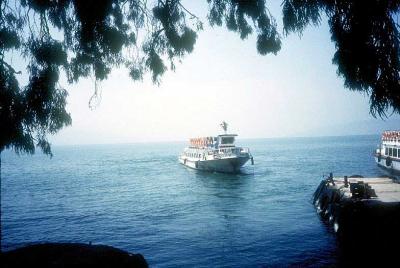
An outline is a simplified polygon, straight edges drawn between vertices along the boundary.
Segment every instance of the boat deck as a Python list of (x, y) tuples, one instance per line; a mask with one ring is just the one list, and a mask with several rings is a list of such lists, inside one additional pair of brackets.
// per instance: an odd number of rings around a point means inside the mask
[[(371, 197), (370, 200), (374, 200), (384, 202), (400, 202), (400, 180), (398, 183), (390, 178), (386, 177), (380, 177), (378, 178), (349, 178), (348, 181), (350, 183), (357, 183), (358, 181), (362, 181), (372, 187), (376, 193), (377, 197)], [(335, 188), (340, 189), (341, 193), (346, 197), (351, 198), (350, 187), (345, 187), (344, 179), (342, 176), (338, 178), (334, 178), (335, 186), (330, 186)]]

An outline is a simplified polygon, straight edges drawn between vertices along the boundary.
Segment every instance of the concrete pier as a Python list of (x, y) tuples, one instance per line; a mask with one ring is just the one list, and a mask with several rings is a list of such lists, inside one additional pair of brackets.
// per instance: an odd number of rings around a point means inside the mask
[(332, 174), (322, 181), (315, 192), (313, 198), (313, 202), (321, 218), (327, 225), (332, 227), (338, 238), (338, 243), (343, 255), (344, 265), (377, 264), (381, 264), (396, 259), (400, 248), (400, 181), (394, 178), (385, 177), (379, 178), (366, 178), (359, 176), (355, 176), (333, 177)]

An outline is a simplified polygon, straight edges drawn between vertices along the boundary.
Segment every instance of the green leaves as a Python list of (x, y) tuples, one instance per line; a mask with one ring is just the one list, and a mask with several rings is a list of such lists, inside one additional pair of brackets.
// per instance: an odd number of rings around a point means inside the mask
[(274, 18), (267, 11), (266, 5), (264, 0), (251, 0), (247, 1), (233, 0), (209, 0), (210, 9), (208, 17), (210, 24), (220, 26), (225, 22), (227, 29), (238, 33), (242, 39), (246, 39), (251, 34), (255, 31), (257, 32), (257, 49), (260, 54), (263, 55), (270, 53), (276, 54), (281, 48), (281, 43), (280, 36), (276, 29), (276, 24)]
[(5, 51), (14, 48), (14, 49), (18, 49), (20, 46), (20, 41), (18, 36), (16, 32), (10, 29), (6, 29), (5, 27), (0, 29), (0, 51)]
[(149, 56), (146, 62), (146, 66), (152, 71), (152, 78), (153, 82), (158, 82), (158, 78), (165, 72), (166, 68), (161, 58), (156, 52), (152, 51), (149, 55)]
[(281, 42), (277, 33), (273, 31), (272, 33), (266, 32), (259, 35), (258, 34), (257, 41), (257, 48), (258, 52), (262, 55), (265, 55), (269, 53), (273, 53), (276, 55), (279, 50), (280, 50), (281, 46)]
[(37, 63), (41, 65), (46, 65), (48, 66), (53, 65), (60, 66), (60, 65), (67, 66), (67, 54), (60, 42), (53, 40), (46, 41), (42, 42), (39, 40), (31, 40), (29, 43), (29, 47), (31, 55), (32, 55)]
[(287, 35), (291, 32), (298, 32), (300, 35), (304, 29), (310, 24), (317, 25), (320, 23), (321, 18), (320, 14), (320, 10), (323, 11), (324, 7), (319, 0), (285, 0), (283, 4), (283, 20), (284, 30)]

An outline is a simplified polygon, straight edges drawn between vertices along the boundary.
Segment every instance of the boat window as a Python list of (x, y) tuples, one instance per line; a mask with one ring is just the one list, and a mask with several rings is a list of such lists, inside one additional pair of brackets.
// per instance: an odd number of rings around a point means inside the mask
[(385, 151), (385, 155), (388, 155), (388, 148), (386, 146)]
[(233, 144), (234, 142), (234, 137), (223, 137), (221, 140), (221, 144)]
[(394, 148), (393, 151), (393, 155), (394, 157), (398, 157), (398, 149)]
[(389, 148), (389, 156), (393, 156), (393, 148)]

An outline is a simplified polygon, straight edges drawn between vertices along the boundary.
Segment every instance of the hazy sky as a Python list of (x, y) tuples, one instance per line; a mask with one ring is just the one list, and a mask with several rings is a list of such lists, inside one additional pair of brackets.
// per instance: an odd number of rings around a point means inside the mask
[[(102, 98), (96, 109), (91, 110), (87, 104), (94, 91), (94, 83), (92, 79), (82, 80), (76, 85), (62, 84), (69, 90), (68, 109), (71, 113), (73, 121), (72, 126), (63, 129), (50, 140), (55, 144), (109, 143), (185, 140), (190, 137), (219, 134), (220, 130), (219, 123), (223, 120), (228, 122), (230, 130), (243, 138), (294, 136), (310, 136), (379, 133), (382, 129), (400, 127), (400, 116), (392, 116), (388, 123), (373, 119), (369, 112), (369, 98), (361, 93), (349, 91), (343, 87), (343, 81), (336, 73), (336, 66), (331, 63), (334, 51), (334, 45), (330, 40), (330, 33), (325, 19), (319, 27), (308, 27), (301, 38), (295, 34), (283, 38), (282, 50), (276, 55), (260, 56), (256, 50), (256, 40), (254, 35), (243, 42), (236, 33), (229, 32), (223, 28), (210, 28), (205, 17), (206, 13), (206, 1), (197, 2), (198, 6), (192, 6), (194, 1), (187, 1), (187, 7), (194, 11), (204, 22), (205, 28), (199, 35), (193, 53), (185, 57), (177, 67), (175, 72), (169, 71), (164, 75), (159, 86), (153, 85), (148, 75), (143, 82), (134, 82), (129, 78), (127, 69), (114, 70), (108, 80), (100, 84)], [(275, 4), (268, 7), (277, 20), (282, 37), (281, 10), (279, 1), (269, 1)]]

